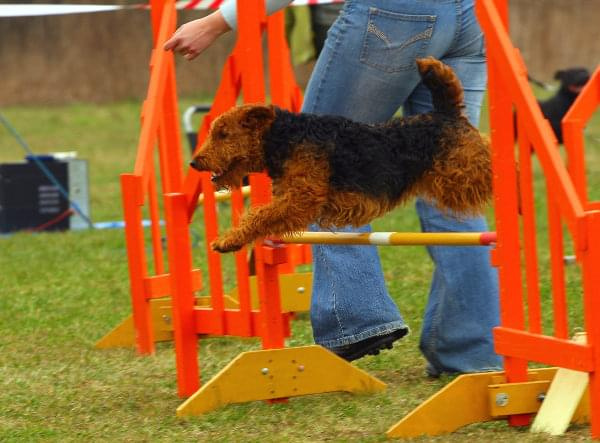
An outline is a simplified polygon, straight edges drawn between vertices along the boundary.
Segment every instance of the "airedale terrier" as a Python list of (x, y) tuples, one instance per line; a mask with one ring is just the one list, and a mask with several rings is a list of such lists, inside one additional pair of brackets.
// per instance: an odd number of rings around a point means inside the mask
[(463, 112), (463, 89), (453, 70), (434, 58), (417, 59), (417, 65), (423, 82), (431, 91), (434, 111), (405, 118), (396, 118), (381, 124), (358, 123), (342, 117), (294, 113), (265, 105), (243, 105), (227, 111), (214, 121), (206, 141), (194, 157), (191, 166), (200, 171), (213, 172), (212, 180), (217, 188), (238, 188), (247, 174), (266, 171), (272, 181), (273, 198), (269, 204), (251, 208), (237, 225), (212, 242), (212, 249), (221, 252), (235, 251), (256, 239), (305, 230), (312, 222), (326, 228), (349, 225), (362, 226), (416, 195), (433, 202), (441, 209), (456, 214), (474, 214), (482, 212), (492, 192), (489, 144), (468, 121)]

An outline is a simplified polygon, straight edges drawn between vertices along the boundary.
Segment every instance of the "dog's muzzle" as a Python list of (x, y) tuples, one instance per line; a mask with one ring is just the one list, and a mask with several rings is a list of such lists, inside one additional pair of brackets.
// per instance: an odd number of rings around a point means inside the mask
[(196, 170), (202, 172), (206, 172), (211, 171), (211, 168), (202, 157), (198, 156), (193, 158), (190, 164), (191, 167)]
[(198, 163), (196, 160), (192, 160), (190, 163), (190, 167), (198, 171), (206, 171), (206, 169), (203, 169)]
[[(207, 172), (210, 170), (209, 169), (205, 167), (200, 162), (195, 159), (194, 160), (190, 162), (190, 166), (194, 169), (201, 172)], [(211, 180), (214, 184), (215, 183), (221, 178), (222, 174), (218, 174), (214, 173), (211, 176)]]

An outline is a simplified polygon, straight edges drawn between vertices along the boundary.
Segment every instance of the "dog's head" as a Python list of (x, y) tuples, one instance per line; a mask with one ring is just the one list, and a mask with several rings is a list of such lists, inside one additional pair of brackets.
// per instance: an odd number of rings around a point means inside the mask
[(275, 110), (273, 106), (257, 105), (243, 105), (235, 107), (219, 116), (213, 123), (206, 140), (191, 162), (192, 167), (200, 171), (208, 171), (213, 173), (212, 180), (217, 188), (236, 188), (241, 186), (243, 178), (251, 172), (262, 172), (265, 168), (263, 149), (263, 136), (275, 118)]
[(554, 78), (561, 82), (561, 89), (565, 89), (574, 94), (578, 94), (588, 81), (590, 77), (589, 71), (585, 68), (578, 67), (576, 68), (572, 68), (561, 70), (556, 71)]

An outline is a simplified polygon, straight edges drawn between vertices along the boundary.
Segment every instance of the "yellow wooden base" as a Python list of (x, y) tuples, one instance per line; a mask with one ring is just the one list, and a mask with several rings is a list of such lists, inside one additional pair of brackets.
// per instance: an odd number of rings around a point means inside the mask
[[(151, 299), (150, 303), (152, 315), (152, 322), (154, 342), (173, 341), (173, 332), (171, 308), (171, 300), (168, 296), (167, 298)], [(98, 341), (95, 345), (96, 348), (103, 349), (124, 347), (129, 348), (136, 347), (133, 315), (129, 315), (117, 326)], [(234, 309), (238, 307), (237, 301), (227, 296), (225, 298), (225, 307)], [(209, 297), (196, 297), (196, 305), (201, 306), (209, 306), (210, 301)]]
[(199, 415), (228, 404), (262, 400), (277, 399), (303, 395), (340, 391), (363, 393), (385, 390), (385, 384), (320, 346), (313, 346), (244, 352), (237, 357), (177, 409), (177, 416)]
[[(522, 383), (506, 383), (504, 372), (493, 372), (461, 375), (427, 400), (390, 428), (386, 434), (389, 438), (408, 438), (423, 435), (433, 436), (449, 433), (470, 424), (498, 419), (511, 415), (533, 413), (537, 412), (556, 372), (556, 368), (529, 370), (529, 381)], [(574, 421), (583, 422), (587, 419), (588, 413), (587, 397), (584, 397), (573, 417)]]
[[(282, 308), (283, 312), (304, 312), (309, 310), (312, 284), (312, 272), (300, 273), (280, 274), (280, 288)], [(173, 337), (170, 311), (171, 307), (170, 298), (151, 299), (152, 321), (154, 338), (154, 342), (172, 341)], [(130, 315), (97, 342), (94, 347), (101, 349), (116, 348), (132, 348), (136, 346), (133, 316)], [(250, 281), (252, 308), (257, 310), (259, 304), (256, 277), (252, 276)], [(225, 307), (229, 309), (238, 309), (237, 294), (237, 288), (234, 288), (230, 295), (225, 295)], [(196, 297), (196, 306), (210, 306), (210, 297)]]
[[(310, 308), (310, 302), (312, 290), (312, 272), (307, 272), (303, 273), (279, 274), (279, 281), (282, 311), (285, 312), (307, 312)], [(258, 287), (257, 283), (256, 276), (250, 276), (250, 288), (252, 305), (252, 309), (259, 309)], [(231, 298), (238, 299), (237, 287), (231, 291)]]
[[(102, 338), (96, 342), (95, 347), (100, 349), (117, 348), (130, 348), (136, 346), (136, 334), (132, 315), (130, 315)], [(151, 306), (153, 331), (154, 341), (157, 342), (173, 340), (172, 326), (170, 317), (164, 317), (163, 308), (171, 306), (170, 298), (161, 298), (150, 300)]]

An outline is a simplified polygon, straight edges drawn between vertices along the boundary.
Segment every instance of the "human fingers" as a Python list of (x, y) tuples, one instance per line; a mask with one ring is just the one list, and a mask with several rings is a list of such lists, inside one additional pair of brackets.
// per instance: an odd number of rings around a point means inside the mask
[(199, 53), (192, 50), (191, 50), (186, 53), (182, 55), (185, 59), (189, 61), (192, 60), (197, 57)]
[(180, 42), (180, 38), (175, 35), (173, 35), (170, 39), (166, 41), (163, 47), (164, 51), (171, 50), (177, 50)]

